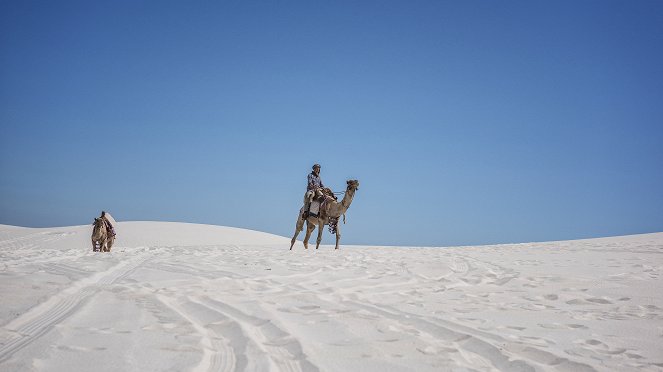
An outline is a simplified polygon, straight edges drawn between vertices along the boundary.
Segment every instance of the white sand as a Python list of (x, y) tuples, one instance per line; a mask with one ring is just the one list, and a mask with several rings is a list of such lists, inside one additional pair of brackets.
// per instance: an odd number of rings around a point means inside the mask
[(338, 252), (327, 246), (305, 252), (300, 241), (290, 253), (288, 238), (247, 230), (201, 225), (147, 222), (118, 223), (118, 239), (111, 253), (91, 253), (91, 226), (33, 229), (0, 226), (0, 371), (247, 371), (442, 371), (487, 370), (592, 371), (663, 371), (663, 233), (589, 240), (493, 246), (444, 248), (362, 247), (343, 246)]

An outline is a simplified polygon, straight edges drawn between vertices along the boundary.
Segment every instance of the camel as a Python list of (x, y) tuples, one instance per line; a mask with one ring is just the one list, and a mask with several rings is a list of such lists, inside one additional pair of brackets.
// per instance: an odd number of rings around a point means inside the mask
[(92, 242), (93, 250), (94, 251), (110, 252), (112, 246), (114, 242), (115, 237), (108, 232), (103, 218), (95, 218), (93, 230), (91, 238)]
[[(355, 180), (347, 180), (347, 188), (344, 197), (340, 203), (330, 198), (320, 207), (319, 217), (309, 216), (306, 220), (306, 234), (303, 243), (306, 249), (308, 249), (308, 241), (314, 229), (318, 226), (318, 232), (316, 249), (318, 249), (322, 239), (323, 230), (325, 225), (329, 225), (330, 218), (337, 219), (341, 216), (345, 217), (345, 213), (350, 206), (356, 191), (359, 187), (359, 181)], [(303, 215), (303, 206), (298, 216), (295, 233), (291, 241), (291, 245), (290, 250), (292, 250), (298, 235), (303, 229), (304, 222)], [(339, 223), (336, 226), (336, 242), (335, 249), (339, 249), (339, 243), (341, 235)]]

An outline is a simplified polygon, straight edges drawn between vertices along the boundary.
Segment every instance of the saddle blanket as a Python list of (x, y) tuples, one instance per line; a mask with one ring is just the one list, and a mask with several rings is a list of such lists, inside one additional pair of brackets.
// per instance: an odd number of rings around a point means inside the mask
[(309, 212), (317, 215), (319, 214), (320, 206), (320, 202), (316, 201), (312, 201), (310, 205)]

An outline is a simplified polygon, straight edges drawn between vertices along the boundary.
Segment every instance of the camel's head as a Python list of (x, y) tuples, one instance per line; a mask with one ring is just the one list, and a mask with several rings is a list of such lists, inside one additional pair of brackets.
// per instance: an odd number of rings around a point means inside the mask
[(350, 190), (358, 190), (359, 188), (359, 181), (357, 180), (348, 180), (347, 183), (347, 189)]
[(103, 224), (100, 218), (95, 218), (93, 224), (93, 237), (99, 237), (101, 233), (103, 230), (102, 228)]

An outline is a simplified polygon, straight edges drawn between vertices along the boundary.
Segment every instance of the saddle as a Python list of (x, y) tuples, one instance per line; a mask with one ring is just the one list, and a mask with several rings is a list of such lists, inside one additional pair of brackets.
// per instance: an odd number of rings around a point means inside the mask
[(103, 222), (107, 232), (110, 236), (116, 236), (116, 234), (114, 228), (110, 222), (105, 219), (103, 219)]
[(337, 198), (333, 191), (329, 188), (325, 187), (326, 188), (322, 188), (322, 197), (320, 197), (320, 201), (322, 201), (328, 198), (332, 198), (335, 201), (337, 201)]
[(320, 190), (310, 190), (306, 193), (305, 200), (306, 204), (306, 198), (311, 198), (308, 200), (310, 201), (308, 214), (305, 210), (305, 217), (310, 215), (316, 217), (320, 214), (326, 203), (331, 200), (337, 201), (337, 197), (336, 197), (331, 189), (325, 187)]

